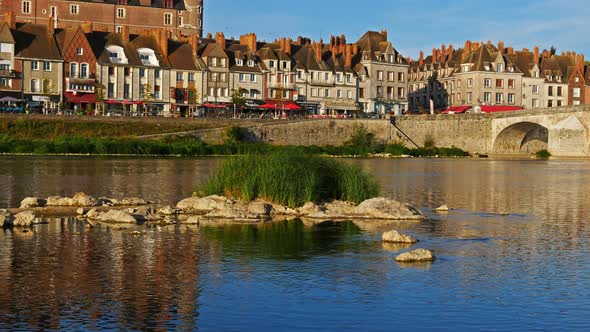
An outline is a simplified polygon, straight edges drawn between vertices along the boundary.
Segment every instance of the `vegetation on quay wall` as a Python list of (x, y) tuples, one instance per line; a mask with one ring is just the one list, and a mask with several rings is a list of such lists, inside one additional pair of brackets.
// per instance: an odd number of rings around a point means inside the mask
[(165, 156), (169, 155), (182, 156), (214, 156), (257, 154), (269, 154), (274, 152), (295, 153), (302, 153), (318, 155), (343, 156), (357, 156), (364, 157), (374, 154), (389, 154), (393, 156), (409, 155), (415, 157), (461, 157), (470, 156), (465, 151), (455, 148), (428, 148), (410, 149), (401, 144), (377, 145), (369, 147), (361, 145), (329, 146), (278, 146), (262, 143), (250, 143), (230, 142), (215, 145), (207, 144), (196, 138), (166, 138), (155, 140), (151, 140), (132, 138), (98, 138), (76, 137), (59, 137), (55, 139), (16, 139), (6, 135), (0, 135), (0, 153), (25, 154), (78, 154), (101, 155), (156, 155)]
[(544, 149), (544, 150), (537, 151), (535, 155), (537, 159), (545, 160), (549, 159), (552, 155), (551, 154), (548, 150)]
[(307, 202), (319, 202), (329, 200), (339, 200), (360, 203), (366, 200), (377, 196), (379, 192), (379, 186), (375, 179), (359, 167), (346, 164), (336, 160), (300, 153), (288, 153), (280, 152), (263, 156), (257, 155), (245, 155), (225, 159), (217, 174), (197, 189), (198, 196), (221, 195), (249, 201), (260, 198), (293, 208), (301, 206)]

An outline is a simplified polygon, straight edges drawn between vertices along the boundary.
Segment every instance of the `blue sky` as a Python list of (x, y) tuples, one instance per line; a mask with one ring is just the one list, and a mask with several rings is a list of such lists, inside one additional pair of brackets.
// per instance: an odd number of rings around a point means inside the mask
[(355, 41), (367, 30), (387, 29), (391, 40), (396, 48), (405, 55), (416, 57), (423, 48), (428, 55), (434, 47), (439, 47), (442, 43), (462, 46), (466, 39), (477, 41), (502, 40), (518, 49), (525, 47), (532, 49), (537, 44), (543, 49), (555, 45), (558, 51), (567, 50), (585, 53), (590, 61), (590, 3), (586, 0), (540, 0), (534, 1), (512, 0), (481, 1), (477, 0), (366, 0), (362, 1), (346, 0), (298, 0), (291, 2), (283, 0), (205, 0), (205, 32), (224, 31), (227, 37), (249, 32), (256, 32), (260, 39), (271, 40), (281, 36), (294, 37), (300, 35), (317, 39), (321, 36), (327, 41), (330, 35), (346, 34), (349, 41)]

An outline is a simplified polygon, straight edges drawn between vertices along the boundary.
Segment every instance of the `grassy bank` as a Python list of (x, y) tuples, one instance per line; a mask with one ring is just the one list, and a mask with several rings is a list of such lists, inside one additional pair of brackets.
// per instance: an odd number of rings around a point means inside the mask
[(259, 198), (266, 199), (276, 203), (289, 206), (293, 208), (301, 206), (307, 202), (318, 202), (335, 199), (359, 203), (367, 199), (377, 196), (379, 192), (378, 184), (373, 177), (358, 167), (345, 164), (333, 159), (324, 158), (300, 153), (287, 153), (281, 152), (263, 156), (257, 155), (246, 155), (229, 158), (224, 161), (217, 174), (197, 189), (197, 194), (201, 196), (216, 195), (223, 195), (249, 201)]
[(128, 137), (178, 132), (212, 128), (223, 126), (223, 123), (216, 123), (195, 119), (182, 119), (185, 121), (179, 121), (175, 119), (151, 118), (132, 118), (72, 116), (42, 116), (38, 115), (20, 116), (0, 115), (0, 133), (19, 139), (35, 139), (41, 137), (49, 139), (55, 139), (66, 136), (72, 136), (88, 138)]
[(166, 138), (158, 140), (150, 140), (130, 138), (99, 138), (77, 137), (60, 137), (53, 139), (23, 139), (13, 138), (7, 135), (0, 135), (0, 153), (25, 154), (79, 154), (102, 155), (170, 155), (193, 156), (228, 155), (267, 154), (278, 152), (291, 153), (301, 153), (317, 155), (346, 156), (367, 156), (371, 154), (390, 154), (395, 156), (408, 155), (418, 157), (430, 157), (434, 156), (447, 157), (464, 157), (470, 155), (464, 151), (454, 148), (433, 148), (410, 149), (400, 144), (365, 146), (275, 146), (263, 143), (243, 143), (229, 142), (225, 144), (212, 145), (193, 138)]

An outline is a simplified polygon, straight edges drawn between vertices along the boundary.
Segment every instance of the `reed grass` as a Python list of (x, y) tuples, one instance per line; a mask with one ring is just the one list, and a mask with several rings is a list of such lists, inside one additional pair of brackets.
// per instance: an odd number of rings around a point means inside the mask
[(379, 192), (379, 185), (372, 176), (358, 167), (350, 165), (331, 159), (300, 153), (275, 153), (268, 155), (257, 155), (253, 154), (229, 158), (224, 161), (216, 175), (198, 187), (196, 192), (198, 196), (221, 195), (249, 201), (260, 198), (294, 208), (301, 206), (307, 202), (320, 202), (330, 200), (341, 200), (359, 203), (367, 199), (377, 196)]

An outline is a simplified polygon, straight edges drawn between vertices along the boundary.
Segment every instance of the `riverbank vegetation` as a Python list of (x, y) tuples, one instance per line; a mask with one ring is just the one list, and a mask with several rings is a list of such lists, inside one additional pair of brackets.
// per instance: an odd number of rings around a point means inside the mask
[(456, 148), (428, 148), (410, 149), (401, 144), (350, 145), (338, 146), (278, 146), (262, 143), (237, 142), (231, 139), (222, 144), (207, 144), (196, 138), (189, 138), (169, 137), (155, 140), (131, 138), (99, 138), (77, 137), (60, 137), (53, 139), (21, 139), (13, 138), (7, 135), (0, 135), (0, 153), (17, 154), (77, 154), (100, 155), (132, 155), (185, 156), (189, 157), (198, 156), (216, 156), (258, 154), (268, 154), (277, 152), (292, 153), (302, 153), (318, 155), (367, 157), (373, 155), (383, 155), (399, 156), (406, 155), (416, 157), (465, 157), (470, 155), (466, 152)]
[(544, 150), (537, 151), (535, 155), (537, 159), (546, 160), (547, 160), (552, 156), (550, 152), (548, 150), (544, 149)]
[(249, 201), (260, 198), (293, 208), (301, 206), (307, 202), (319, 202), (329, 200), (340, 200), (358, 203), (377, 196), (379, 192), (379, 186), (374, 178), (357, 166), (349, 165), (336, 160), (302, 153), (290, 153), (280, 152), (263, 156), (257, 155), (245, 155), (225, 159), (216, 175), (198, 188), (196, 193), (200, 196), (221, 195)]

